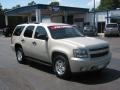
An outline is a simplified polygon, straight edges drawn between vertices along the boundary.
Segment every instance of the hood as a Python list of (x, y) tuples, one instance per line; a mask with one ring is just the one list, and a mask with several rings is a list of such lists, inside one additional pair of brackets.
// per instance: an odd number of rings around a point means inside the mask
[(77, 46), (78, 47), (91, 47), (104, 45), (108, 45), (108, 43), (107, 42), (96, 38), (86, 37), (75, 37), (77, 38), (72, 38), (62, 39), (63, 42), (64, 40), (64, 42), (72, 44)]

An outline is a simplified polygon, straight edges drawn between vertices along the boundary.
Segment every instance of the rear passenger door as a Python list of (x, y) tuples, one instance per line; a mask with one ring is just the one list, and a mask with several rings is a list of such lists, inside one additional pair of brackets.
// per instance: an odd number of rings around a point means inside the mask
[(32, 43), (33, 37), (32, 39), (33, 31), (35, 26), (31, 25), (29, 26), (27, 26), (23, 34), (23, 38), (22, 36), (21, 41), (23, 49), (25, 55), (31, 57), (32, 55), (31, 51), (32, 52), (31, 46), (32, 48)]

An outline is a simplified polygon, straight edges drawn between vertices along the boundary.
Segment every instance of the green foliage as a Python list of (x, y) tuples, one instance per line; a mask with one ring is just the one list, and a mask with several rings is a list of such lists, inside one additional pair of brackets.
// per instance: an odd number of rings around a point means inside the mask
[(0, 12), (2, 10), (2, 6), (0, 2)]
[(22, 6), (19, 5), (14, 6), (16, 7), (12, 7), (12, 9), (20, 8)]
[(50, 5), (55, 6), (59, 6), (59, 2), (57, 1), (53, 2), (51, 2)]
[(120, 8), (120, 0), (101, 0), (99, 7), (96, 9), (100, 10), (104, 10), (113, 9)]
[(30, 1), (32, 2), (28, 3), (28, 6), (35, 5), (36, 5), (35, 1)]
[(112, 7), (113, 9), (120, 8), (120, 0), (112, 0)]

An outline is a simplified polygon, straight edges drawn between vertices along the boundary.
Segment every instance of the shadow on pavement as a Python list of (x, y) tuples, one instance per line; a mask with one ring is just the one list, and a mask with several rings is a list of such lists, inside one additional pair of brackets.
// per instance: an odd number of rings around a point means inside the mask
[(44, 72), (51, 73), (49, 74), (54, 74), (54, 73), (51, 66), (43, 65), (44, 64), (36, 63), (31, 61), (27, 61), (27, 63), (26, 64), (31, 66), (29, 67), (32, 67)]
[(107, 69), (104, 70), (100, 72), (94, 73), (96, 72), (92, 73), (81, 73), (72, 75), (72, 77), (70, 81), (75, 82), (86, 84), (91, 85), (102, 84), (106, 83), (111, 82), (120, 78), (120, 71), (119, 71), (112, 69), (107, 68)]
[[(120, 78), (120, 71), (108, 68), (106, 68), (106, 69), (100, 72), (96, 72), (92, 73), (94, 72), (80, 73), (72, 74), (72, 76), (70, 80), (67, 81), (81, 83), (89, 85), (103, 84), (106, 83), (111, 82)], [(46, 72), (50, 74), (54, 74), (53, 69), (52, 71), (52, 67), (41, 64), (40, 64), (33, 62), (29, 61), (28, 63), (27, 61), (27, 64), (34, 68), (35, 68), (41, 71)]]

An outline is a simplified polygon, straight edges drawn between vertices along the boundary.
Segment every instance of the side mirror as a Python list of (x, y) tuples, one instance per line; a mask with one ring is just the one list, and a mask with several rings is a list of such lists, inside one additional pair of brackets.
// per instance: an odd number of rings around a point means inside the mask
[(48, 36), (46, 35), (38, 35), (37, 38), (40, 39), (48, 41), (46, 40), (48, 40)]

